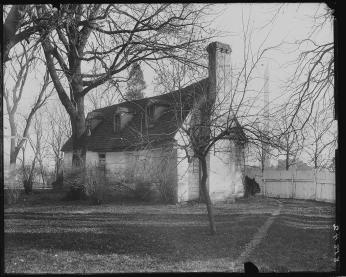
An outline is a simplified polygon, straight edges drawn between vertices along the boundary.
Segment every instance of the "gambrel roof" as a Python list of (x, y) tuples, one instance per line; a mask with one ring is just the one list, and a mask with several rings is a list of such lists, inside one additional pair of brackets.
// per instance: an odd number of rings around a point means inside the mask
[[(84, 145), (88, 151), (103, 152), (110, 152), (129, 151), (149, 147), (154, 147), (168, 143), (174, 142), (174, 137), (189, 113), (197, 99), (208, 90), (208, 78), (207, 78), (181, 89), (169, 93), (137, 100), (125, 102), (99, 109), (92, 111), (103, 118), (100, 124), (94, 128), (89, 136), (85, 133), (80, 140), (80, 143)], [(146, 122), (145, 115), (146, 107), (152, 103), (161, 104), (169, 107), (162, 113), (162, 115), (148, 126)], [(114, 130), (114, 115), (120, 108), (126, 108), (133, 116), (129, 123), (122, 129), (116, 132)], [(232, 134), (244, 141), (246, 141), (245, 135), (236, 118), (235, 121), (239, 128), (233, 129)], [(72, 137), (62, 146), (62, 151), (67, 152), (72, 150)]]
[[(173, 141), (176, 133), (192, 108), (196, 100), (202, 93), (208, 89), (208, 80), (207, 78), (179, 90), (157, 96), (131, 101), (125, 102), (95, 110), (99, 114), (103, 114), (103, 121), (94, 129), (93, 129), (90, 136), (83, 135), (80, 142), (86, 146), (87, 150), (101, 152), (122, 151), (138, 149), (144, 146), (152, 146)], [(169, 104), (168, 108), (158, 119), (153, 122), (152, 126), (148, 127), (145, 122), (145, 108), (151, 103), (158, 103)], [(120, 107), (124, 107), (133, 113), (133, 117), (126, 127), (118, 132), (114, 132), (113, 120), (115, 113)], [(71, 138), (62, 146), (62, 151), (67, 152), (72, 150), (72, 140)]]

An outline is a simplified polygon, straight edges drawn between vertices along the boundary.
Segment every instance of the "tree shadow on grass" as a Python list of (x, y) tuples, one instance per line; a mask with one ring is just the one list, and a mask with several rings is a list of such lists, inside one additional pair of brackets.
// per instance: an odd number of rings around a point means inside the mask
[[(148, 255), (159, 258), (161, 260), (176, 261), (215, 259), (228, 257), (233, 260), (240, 254), (243, 247), (252, 237), (265, 220), (266, 216), (257, 216), (242, 226), (237, 220), (217, 223), (218, 232), (216, 236), (209, 235), (209, 228), (207, 220), (190, 216), (190, 222), (199, 222), (199, 225), (177, 224), (166, 225), (154, 224), (125, 224), (109, 222), (103, 217), (106, 222), (99, 224), (91, 220), (99, 216), (94, 214), (92, 218), (84, 215), (75, 221), (68, 220), (69, 224), (63, 224), (64, 230), (50, 232), (44, 231), (47, 226), (53, 227), (58, 226), (59, 220), (55, 221), (53, 225), (49, 220), (33, 223), (34, 229), (29, 232), (24, 225), (20, 232), (5, 233), (5, 243), (6, 249), (34, 249), (39, 250), (50, 249), (66, 251), (77, 251), (81, 253), (100, 254)], [(87, 224), (80, 222), (88, 219), (90, 220), (90, 227), (97, 228), (98, 232), (92, 232), (86, 228), (82, 233), (77, 227), (81, 225), (88, 228)], [(171, 218), (167, 215), (165, 219), (171, 219), (173, 223), (177, 218), (188, 222), (188, 218), (185, 214), (180, 217), (175, 216)], [(153, 215), (149, 215), (144, 219), (161, 220)], [(114, 215), (107, 219), (114, 219)]]

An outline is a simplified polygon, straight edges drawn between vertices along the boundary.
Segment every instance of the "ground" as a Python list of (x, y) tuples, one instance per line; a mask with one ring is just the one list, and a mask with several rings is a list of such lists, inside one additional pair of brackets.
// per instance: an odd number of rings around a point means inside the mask
[(155, 205), (132, 203), (91, 206), (81, 202), (77, 204), (72, 202), (46, 201), (42, 197), (40, 201), (29, 201), (5, 208), (5, 273), (45, 273), (122, 272), (213, 271), (243, 271), (243, 261), (251, 261), (257, 265), (261, 271), (335, 271), (333, 259), (333, 241), (334, 205), (320, 202), (276, 199), (257, 197), (239, 200), (233, 203), (215, 205), (217, 235), (210, 236), (205, 206), (201, 204), (185, 205)]

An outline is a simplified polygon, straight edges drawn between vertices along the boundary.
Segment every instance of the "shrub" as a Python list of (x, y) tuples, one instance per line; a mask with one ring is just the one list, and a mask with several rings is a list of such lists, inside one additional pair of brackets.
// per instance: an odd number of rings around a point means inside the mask
[(63, 186), (63, 174), (59, 174), (54, 182), (52, 182), (52, 186), (53, 190), (61, 190)]
[(105, 170), (96, 166), (88, 166), (86, 170), (85, 191), (88, 198), (92, 200), (94, 204), (100, 204), (104, 202), (107, 189), (107, 181), (106, 177)]
[(23, 180), (24, 190), (26, 194), (28, 194), (32, 192), (33, 183), (31, 179), (27, 179), (29, 180)]
[(75, 185), (72, 185), (64, 198), (66, 200), (76, 201), (77, 200), (85, 200), (86, 198), (85, 190), (83, 186), (78, 184), (73, 184)]
[(135, 186), (134, 195), (136, 199), (144, 201), (149, 201), (153, 200), (154, 197), (155, 199), (154, 193), (151, 187), (151, 183), (150, 182), (137, 180), (135, 183)]
[(9, 189), (5, 189), (4, 192), (4, 203), (8, 205), (14, 204), (18, 202), (18, 200), (20, 197), (23, 191), (24, 190), (16, 188), (13, 188)]
[(67, 200), (90, 200), (96, 204), (101, 204), (104, 200), (107, 193), (107, 183), (105, 171), (95, 165), (89, 165), (82, 168), (77, 168), (67, 173), (64, 179), (64, 186), (69, 188), (68, 192), (65, 198)]
[(165, 203), (169, 203), (174, 201), (175, 189), (173, 184), (174, 176), (174, 168), (175, 164), (172, 161), (171, 157), (171, 153), (167, 153), (166, 157), (162, 154), (163, 157), (159, 165), (153, 173), (154, 173), (155, 178), (158, 182), (158, 190), (160, 194), (161, 200), (165, 202)]
[(85, 169), (83, 168), (73, 168), (72, 170), (68, 171), (65, 175), (63, 182), (63, 188), (67, 189), (67, 193), (65, 197), (64, 196), (64, 200), (79, 200), (86, 199), (86, 195), (84, 186), (85, 176)]
[(255, 194), (260, 192), (260, 188), (258, 183), (256, 182), (254, 178), (252, 178), (252, 179), (247, 176), (245, 176), (244, 183), (245, 190), (244, 194), (244, 198), (255, 195)]
[(17, 169), (16, 172), (17, 177), (15, 177), (19, 179), (22, 184), (24, 188), (24, 190), (26, 194), (30, 194), (32, 192), (34, 180), (38, 177), (38, 169), (33, 165), (24, 165), (26, 166)]
[(170, 203), (174, 202), (174, 188), (171, 183), (166, 180), (160, 180), (158, 188), (160, 195), (162, 201), (166, 203)]

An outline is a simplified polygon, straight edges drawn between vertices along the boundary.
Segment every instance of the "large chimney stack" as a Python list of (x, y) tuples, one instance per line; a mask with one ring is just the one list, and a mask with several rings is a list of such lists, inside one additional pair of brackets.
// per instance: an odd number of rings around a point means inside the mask
[(227, 44), (222, 43), (218, 42), (213, 42), (208, 45), (207, 49), (209, 56), (209, 96), (216, 100), (215, 105), (219, 110), (225, 112), (229, 109), (230, 102), (231, 84), (231, 47)]

